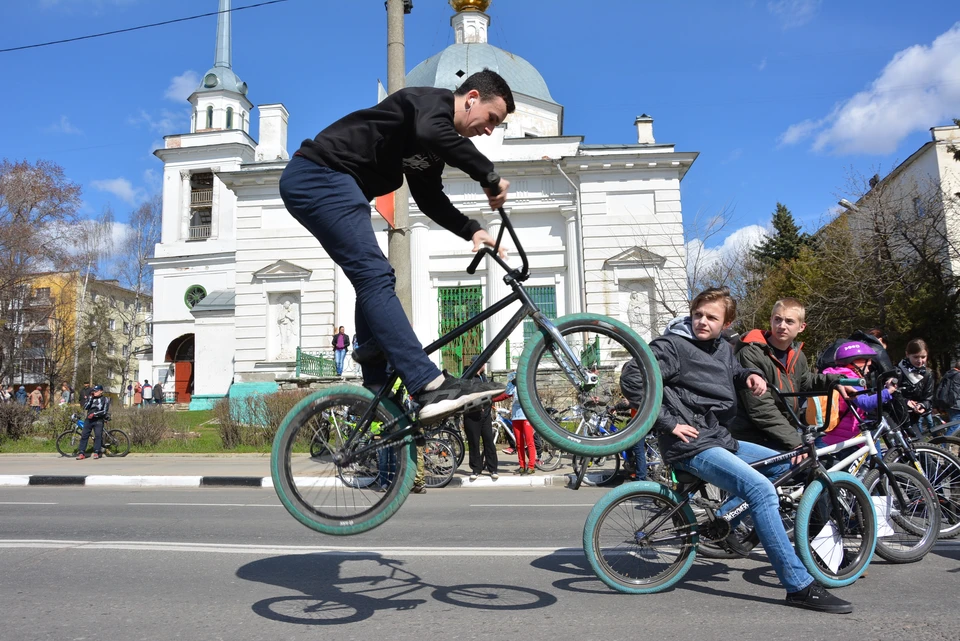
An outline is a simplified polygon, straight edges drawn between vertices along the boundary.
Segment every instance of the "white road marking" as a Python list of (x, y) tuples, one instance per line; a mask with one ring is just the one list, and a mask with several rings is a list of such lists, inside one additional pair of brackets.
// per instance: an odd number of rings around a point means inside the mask
[(519, 507), (524, 508), (547, 507), (551, 508), (558, 507), (593, 507), (596, 503), (585, 503), (583, 504), (472, 504), (468, 507), (483, 508)]
[(401, 555), (411, 557), (522, 557), (526, 556), (535, 557), (551, 554), (582, 556), (581, 548), (559, 547), (517, 547), (487, 548), (447, 547), (424, 548), (420, 547), (327, 546), (259, 545), (235, 544), (211, 544), (187, 542), (105, 541), (48, 540), (44, 539), (30, 540), (0, 540), (0, 549), (51, 549), (106, 550), (186, 552), (196, 552), (226, 554), (249, 554), (253, 555), (321, 553)]
[(55, 502), (30, 502), (4, 501), (0, 501), (0, 505), (59, 505)]
[(133, 506), (163, 506), (186, 507), (195, 507), (199, 506), (208, 507), (283, 507), (279, 504), (245, 504), (223, 503), (187, 503), (165, 502), (131, 502), (126, 505)]

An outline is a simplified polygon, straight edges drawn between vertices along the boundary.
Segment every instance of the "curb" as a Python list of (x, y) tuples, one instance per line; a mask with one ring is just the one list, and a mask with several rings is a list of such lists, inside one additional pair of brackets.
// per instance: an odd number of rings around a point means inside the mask
[[(256, 488), (273, 486), (272, 477), (240, 476), (189, 476), (183, 475), (163, 476), (77, 475), (0, 475), (0, 487), (31, 486), (78, 486), (159, 487), (249, 487)], [(468, 477), (460, 476), (455, 477), (443, 488), (430, 489), (460, 488), (485, 489), (527, 487), (565, 486), (570, 483), (571, 475), (548, 475), (540, 476), (533, 475), (522, 477), (512, 477), (502, 476), (495, 481), (486, 475), (471, 482)]]

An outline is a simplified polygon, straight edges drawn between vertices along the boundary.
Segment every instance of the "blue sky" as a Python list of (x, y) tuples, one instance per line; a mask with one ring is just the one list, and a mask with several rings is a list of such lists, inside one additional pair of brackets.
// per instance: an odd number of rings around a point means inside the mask
[[(884, 174), (929, 139), (928, 129), (960, 116), (960, 4), (956, 0), (843, 2), (820, 0), (642, 2), (638, 0), (492, 0), (489, 42), (527, 59), (542, 73), (554, 98), (565, 107), (564, 134), (585, 136), (587, 144), (636, 143), (635, 115), (652, 114), (656, 139), (701, 154), (682, 184), (684, 215), (690, 225), (699, 211), (707, 217), (728, 208), (732, 221), (707, 245), (730, 244), (766, 226), (778, 200), (787, 205), (807, 231), (815, 229), (847, 191), (848, 173)], [(0, 155), (11, 160), (52, 160), (63, 166), (69, 178), (83, 186), (84, 211), (92, 216), (110, 204), (119, 220), (158, 189), (162, 165), (151, 153), (165, 135), (189, 131), (189, 106), (185, 99), (214, 60), (215, 16), (162, 27), (48, 47), (1, 53)], [(376, 102), (376, 79), (386, 80), (386, 17), (382, 0), (289, 0), (283, 3), (233, 13), (233, 69), (250, 86), (249, 97), (255, 105), (282, 101), (290, 112), (289, 148), (343, 114)], [(37, 0), (4, 3), (0, 49), (124, 28), (215, 11), (218, 0)], [(413, 13), (406, 18), (407, 70), (454, 41), (445, 0), (415, 0)], [(257, 0), (233, 0), (235, 9)]]

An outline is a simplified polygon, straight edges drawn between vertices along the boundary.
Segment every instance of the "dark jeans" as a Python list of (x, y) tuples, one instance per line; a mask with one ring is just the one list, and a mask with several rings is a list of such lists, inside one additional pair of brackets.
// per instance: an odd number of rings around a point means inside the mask
[[(479, 474), (484, 470), (496, 474), (498, 470), (498, 458), (493, 436), (491, 409), (490, 408), (477, 412), (464, 413), (464, 424), (469, 450), (469, 465), (473, 474)], [(482, 450), (480, 444), (481, 438), (483, 443)]]
[[(355, 315), (356, 333), (360, 346), (374, 338), (409, 390), (416, 393), (440, 375), (440, 371), (424, 352), (396, 295), (394, 271), (378, 245), (371, 221), (371, 206), (354, 179), (349, 176), (318, 165), (300, 156), (294, 156), (285, 168), (280, 181), (280, 193), (287, 210), (316, 237), (326, 252), (343, 271), (356, 290), (357, 302)], [(382, 365), (365, 365), (362, 370), (365, 384), (375, 386), (385, 382), (385, 371)]]
[(91, 430), (92, 429), (94, 433), (94, 453), (102, 453), (102, 440), (104, 425), (104, 420), (85, 420), (81, 435), (81, 438), (78, 447), (78, 453), (85, 453)]

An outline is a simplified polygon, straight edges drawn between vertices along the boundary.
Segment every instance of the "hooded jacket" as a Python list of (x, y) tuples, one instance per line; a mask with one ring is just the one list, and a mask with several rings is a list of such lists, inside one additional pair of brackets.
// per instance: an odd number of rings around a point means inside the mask
[[(675, 319), (669, 323), (663, 335), (653, 340), (650, 346), (658, 361), (664, 385), (663, 402), (655, 425), (661, 454), (665, 462), (670, 463), (688, 458), (711, 447), (721, 447), (735, 453), (739, 445), (728, 429), (737, 412), (737, 395), (734, 385), (745, 386), (747, 377), (754, 373), (762, 376), (762, 372), (743, 368), (736, 359), (729, 344), (721, 338), (708, 341), (697, 340), (693, 334), (690, 316)], [(699, 431), (698, 437), (685, 443), (671, 432), (680, 423), (691, 425)]]
[[(742, 337), (735, 347), (736, 358), (742, 366), (761, 371), (768, 384), (786, 393), (804, 392), (818, 390), (826, 391), (839, 377), (814, 374), (810, 370), (808, 362), (802, 351), (802, 343), (794, 342), (787, 350), (786, 366), (778, 359), (771, 345), (767, 341), (771, 332), (755, 329)], [(731, 432), (735, 438), (766, 446), (776, 450), (785, 451), (798, 447), (801, 443), (800, 435), (796, 427), (788, 418), (787, 408), (769, 391), (759, 397), (754, 396), (747, 390), (740, 390), (737, 415), (731, 426)], [(787, 399), (792, 410), (800, 417), (800, 398)]]

